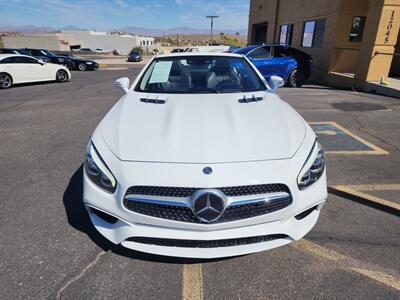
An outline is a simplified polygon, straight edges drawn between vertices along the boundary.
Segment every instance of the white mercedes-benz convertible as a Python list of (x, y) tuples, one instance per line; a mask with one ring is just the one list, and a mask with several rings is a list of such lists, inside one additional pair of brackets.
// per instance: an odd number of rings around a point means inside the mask
[(152, 59), (129, 87), (129, 78), (120, 78), (115, 84), (124, 90), (125, 94), (106, 115), (94, 132), (87, 146), (84, 173), (84, 201), (91, 220), (97, 230), (111, 242), (139, 251), (168, 256), (203, 258), (226, 257), (261, 251), (281, 246), (302, 238), (315, 224), (327, 196), (326, 176), (324, 154), (314, 132), (298, 113), (273, 92), (284, 83), (282, 78), (272, 76), (268, 83), (246, 57), (236, 54), (181, 54), (158, 56)]

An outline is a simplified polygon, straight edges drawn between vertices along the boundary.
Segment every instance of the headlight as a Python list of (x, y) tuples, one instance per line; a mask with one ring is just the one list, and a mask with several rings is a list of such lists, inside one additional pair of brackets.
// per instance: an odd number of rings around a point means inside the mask
[(86, 62), (86, 64), (90, 64), (89, 65), (94, 63), (90, 62)]
[(102, 159), (95, 148), (91, 141), (88, 143), (86, 150), (85, 169), (88, 176), (94, 183), (103, 189), (111, 193), (115, 191), (117, 183), (115, 178)]
[(324, 154), (322, 149), (318, 141), (316, 140), (310, 153), (305, 163), (298, 176), (297, 181), (299, 189), (301, 190), (311, 185), (319, 179), (322, 175), (324, 171), (325, 165)]

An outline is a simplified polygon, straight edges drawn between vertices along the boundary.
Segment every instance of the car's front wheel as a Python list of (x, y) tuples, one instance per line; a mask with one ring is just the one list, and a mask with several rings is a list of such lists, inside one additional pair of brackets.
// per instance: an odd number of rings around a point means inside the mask
[(0, 73), (0, 88), (3, 89), (11, 88), (13, 83), (13, 79), (12, 79), (11, 75), (10, 75), (6, 73)]
[(86, 71), (87, 69), (87, 68), (86, 64), (82, 63), (81, 62), (78, 66), (78, 69), (81, 71)]
[(56, 81), (59, 82), (66, 82), (68, 79), (68, 75), (66, 71), (61, 69), (57, 71), (56, 77)]
[(290, 87), (301, 87), (305, 82), (305, 77), (304, 73), (300, 70), (298, 69), (294, 69), (290, 74), (288, 78), (287, 85)]

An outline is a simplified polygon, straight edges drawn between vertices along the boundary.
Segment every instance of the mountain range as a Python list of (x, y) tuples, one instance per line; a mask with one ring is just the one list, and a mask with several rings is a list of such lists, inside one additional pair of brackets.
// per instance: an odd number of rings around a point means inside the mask
[[(114, 28), (107, 31), (116, 31), (142, 35), (157, 36), (173, 35), (180, 34), (184, 35), (197, 34), (209, 34), (211, 30), (207, 29), (202, 29), (187, 27), (176, 27), (167, 29), (153, 28), (140, 27), (130, 26), (126, 26), (121, 28)], [(58, 28), (43, 26), (33, 26), (35, 25), (19, 26), (5, 25), (0, 27), (0, 32), (10, 32), (33, 33), (40, 33), (55, 32), (65, 30), (84, 30), (83, 28), (79, 28), (72, 26), (67, 26)], [(240, 35), (247, 35), (247, 29), (240, 29), (236, 30), (230, 29), (214, 29), (215, 34), (223, 33), (228, 34), (236, 34), (238, 31)]]

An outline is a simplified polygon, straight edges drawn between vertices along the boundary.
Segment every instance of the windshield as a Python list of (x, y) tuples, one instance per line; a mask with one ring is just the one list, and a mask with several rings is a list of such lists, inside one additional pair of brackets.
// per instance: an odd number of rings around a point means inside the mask
[(14, 53), (24, 55), (30, 56), (32, 55), (28, 52), (22, 49), (17, 49), (13, 51)]
[(154, 93), (223, 93), (246, 92), (265, 90), (266, 87), (258, 75), (246, 60), (242, 57), (214, 56), (199, 56), (184, 56), (157, 58), (152, 62), (145, 72), (135, 88), (135, 91)]
[(234, 50), (233, 52), (238, 54), (242, 54), (246, 55), (249, 52), (257, 47), (258, 46), (253, 45), (249, 45), (251, 46), (248, 46)]
[(52, 57), (56, 56), (54, 53), (48, 50), (41, 50), (42, 53), (46, 55), (44, 56), (48, 56)]

